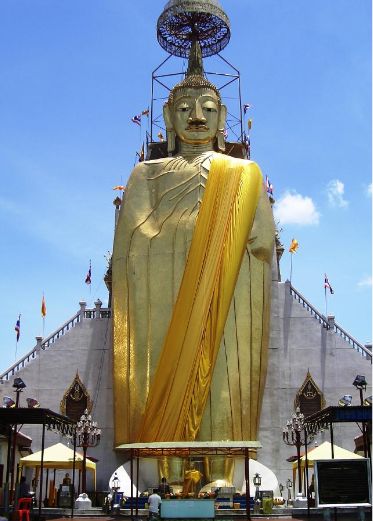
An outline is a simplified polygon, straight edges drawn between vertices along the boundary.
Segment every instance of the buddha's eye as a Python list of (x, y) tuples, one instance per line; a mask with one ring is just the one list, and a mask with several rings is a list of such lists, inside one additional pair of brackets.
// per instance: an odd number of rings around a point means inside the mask
[(189, 106), (187, 104), (183, 104), (178, 107), (178, 111), (182, 112), (186, 112), (190, 110)]
[(217, 112), (217, 109), (214, 103), (208, 102), (207, 103), (203, 105), (203, 110), (206, 112), (210, 113)]

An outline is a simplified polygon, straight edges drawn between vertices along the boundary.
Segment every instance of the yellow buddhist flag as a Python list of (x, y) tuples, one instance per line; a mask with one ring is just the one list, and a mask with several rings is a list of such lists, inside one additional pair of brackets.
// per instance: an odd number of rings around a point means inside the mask
[(43, 318), (46, 316), (47, 312), (45, 299), (44, 294), (43, 294), (41, 306), (41, 314)]
[(113, 190), (124, 191), (126, 187), (123, 185), (118, 185), (114, 187), (113, 186)]
[(293, 238), (289, 248), (289, 252), (293, 254), (294, 253), (297, 251), (299, 245), (297, 240)]

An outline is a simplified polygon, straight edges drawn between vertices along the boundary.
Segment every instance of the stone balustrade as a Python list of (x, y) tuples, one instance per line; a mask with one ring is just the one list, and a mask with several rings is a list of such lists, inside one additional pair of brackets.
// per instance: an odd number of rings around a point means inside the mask
[(38, 356), (40, 355), (40, 351), (48, 349), (61, 337), (65, 335), (84, 320), (89, 319), (108, 319), (111, 315), (111, 308), (102, 308), (102, 303), (99, 299), (94, 303), (96, 308), (90, 309), (86, 309), (86, 302), (83, 301), (79, 302), (80, 308), (78, 312), (53, 333), (44, 339), (41, 337), (36, 337), (36, 346), (3, 373), (0, 376), (0, 380), (8, 380)]
[(344, 340), (354, 349), (361, 354), (361, 355), (372, 363), (372, 355), (371, 351), (360, 343), (335, 322), (335, 317), (330, 315), (326, 317), (317, 310), (291, 285), (290, 281), (287, 280), (285, 283), (289, 288), (290, 293), (296, 301), (300, 303), (323, 327), (339, 335)]

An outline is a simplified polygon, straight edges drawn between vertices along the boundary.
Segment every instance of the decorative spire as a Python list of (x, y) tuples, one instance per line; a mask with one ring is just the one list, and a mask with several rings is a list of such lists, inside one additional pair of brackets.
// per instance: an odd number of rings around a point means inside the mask
[(203, 64), (201, 47), (198, 41), (194, 41), (191, 48), (188, 61), (188, 67), (186, 75), (187, 77), (192, 75), (199, 76), (204, 76)]
[(189, 56), (188, 64), (188, 68), (184, 79), (173, 87), (173, 88), (170, 92), (169, 99), (169, 103), (173, 102), (175, 92), (189, 88), (209, 89), (214, 91), (219, 99), (220, 101), (221, 99), (220, 93), (217, 87), (208, 80), (204, 75), (202, 56), (201, 47), (199, 42), (195, 40), (192, 45)]

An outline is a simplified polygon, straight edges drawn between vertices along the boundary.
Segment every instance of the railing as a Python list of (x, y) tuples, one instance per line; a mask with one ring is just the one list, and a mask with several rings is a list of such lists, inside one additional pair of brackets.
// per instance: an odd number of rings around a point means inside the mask
[(59, 338), (63, 336), (71, 329), (81, 322), (81, 312), (77, 312), (71, 319), (66, 322), (56, 331), (49, 336), (42, 342), (40, 347), (44, 350), (49, 347), (56, 342)]
[(85, 303), (80, 303), (81, 309), (71, 318), (60, 327), (60, 328), (43, 340), (41, 337), (37, 337), (37, 342), (36, 346), (8, 369), (0, 375), (0, 380), (8, 380), (38, 356), (41, 350), (45, 350), (50, 347), (60, 338), (68, 333), (73, 328), (83, 321), (83, 319), (110, 318), (111, 314), (111, 310), (108, 308), (102, 308), (99, 304), (93, 309), (85, 309)]
[(290, 289), (290, 293), (294, 298), (296, 300), (308, 311), (309, 311), (312, 316), (321, 324), (327, 329), (330, 329), (330, 325), (328, 321), (323, 314), (322, 314), (315, 308), (289, 283)]
[(333, 328), (334, 332), (340, 336), (344, 340), (350, 344), (352, 348), (358, 351), (361, 355), (369, 360), (369, 358), (372, 364), (372, 352), (367, 348), (361, 344), (336, 323), (334, 323), (334, 327)]
[(322, 314), (317, 310), (294, 288), (289, 281), (285, 282), (288, 283), (290, 288), (290, 293), (293, 297), (298, 302), (322, 325), (327, 329), (331, 330), (338, 335), (344, 340), (354, 349), (362, 356), (367, 359), (372, 363), (372, 352), (367, 348), (360, 343), (337, 324), (333, 320), (329, 320)]
[[(97, 315), (97, 310), (95, 309), (84, 310), (84, 318), (93, 319), (95, 319)], [(100, 317), (98, 318), (110, 318), (111, 314), (111, 310), (108, 308), (106, 309), (101, 309), (99, 310), (100, 314)]]

